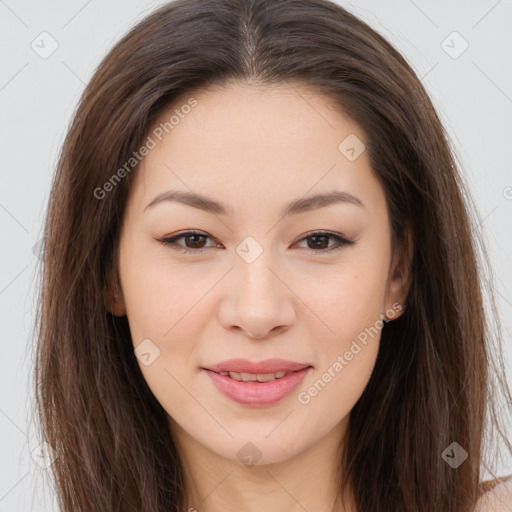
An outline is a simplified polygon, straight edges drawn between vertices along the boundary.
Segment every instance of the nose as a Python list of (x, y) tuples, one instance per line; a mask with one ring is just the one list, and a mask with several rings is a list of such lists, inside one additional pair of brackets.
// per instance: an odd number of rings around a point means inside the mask
[(221, 323), (225, 329), (242, 331), (248, 337), (256, 339), (266, 339), (274, 336), (290, 328), (296, 319), (295, 296), (293, 292), (293, 283), (285, 282), (290, 280), (270, 256), (270, 250), (264, 252), (250, 264), (237, 256), (229, 281), (224, 284), (226, 291), (220, 307), (219, 315)]

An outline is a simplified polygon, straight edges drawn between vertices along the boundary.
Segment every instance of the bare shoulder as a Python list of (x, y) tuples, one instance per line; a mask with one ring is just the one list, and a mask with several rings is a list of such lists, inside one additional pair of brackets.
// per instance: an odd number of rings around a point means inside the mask
[(512, 475), (502, 478), (497, 482), (484, 482), (483, 489), (487, 489), (485, 493), (478, 501), (474, 510), (474, 512), (512, 512)]

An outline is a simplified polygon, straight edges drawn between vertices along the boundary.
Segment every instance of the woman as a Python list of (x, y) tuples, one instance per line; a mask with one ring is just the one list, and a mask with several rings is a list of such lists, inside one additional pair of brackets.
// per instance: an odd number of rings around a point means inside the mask
[[(510, 510), (510, 478), (482, 482), (486, 414), (500, 431), (494, 401), (494, 354), (489, 320), (484, 317), (478, 271), (478, 248), (464, 189), (442, 125), (420, 81), (399, 53), (371, 28), (335, 4), (322, 0), (272, 1), (180, 0), (164, 5), (133, 28), (104, 59), (83, 94), (60, 157), (47, 215), (36, 382), (42, 435), (57, 455), (52, 467), (62, 511), (304, 510), (349, 512)], [(496, 373), (506, 395), (510, 399), (503, 375)]]

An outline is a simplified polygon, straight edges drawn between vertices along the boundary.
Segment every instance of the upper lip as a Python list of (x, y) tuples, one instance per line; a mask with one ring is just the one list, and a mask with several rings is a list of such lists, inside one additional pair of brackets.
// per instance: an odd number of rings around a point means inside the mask
[(228, 372), (263, 374), (282, 372), (291, 372), (301, 370), (310, 366), (309, 364), (296, 362), (282, 359), (269, 359), (258, 362), (254, 362), (244, 359), (237, 358), (226, 360), (204, 368), (218, 373), (223, 371)]

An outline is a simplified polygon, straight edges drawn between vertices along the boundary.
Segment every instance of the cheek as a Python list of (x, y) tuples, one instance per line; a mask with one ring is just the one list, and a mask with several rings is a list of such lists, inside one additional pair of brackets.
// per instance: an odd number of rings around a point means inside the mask
[(351, 411), (365, 390), (373, 370), (377, 356), (380, 333), (366, 345), (358, 342), (350, 343), (344, 348), (348, 350), (338, 350), (329, 357), (325, 365), (317, 370), (310, 380), (303, 387), (297, 396), (297, 402), (300, 413), (307, 416), (312, 431), (320, 431), (328, 426), (331, 428), (344, 418), (348, 417)]
[(309, 292), (306, 287), (301, 290), (302, 296), (307, 297), (307, 304), (311, 310), (323, 323), (323, 339), (331, 339), (327, 346), (341, 348), (362, 330), (374, 324), (384, 310), (387, 275), (386, 261), (376, 261), (376, 258), (366, 258), (362, 256), (356, 261), (349, 262), (337, 268), (328, 269), (323, 276), (318, 276), (314, 282), (309, 283)]
[(128, 238), (121, 246), (120, 269), (121, 282), (126, 309), (133, 340), (136, 346), (138, 340), (146, 338), (164, 339), (172, 335), (174, 327), (180, 324), (190, 313), (207, 289), (208, 282), (194, 281), (192, 286), (190, 277), (177, 267), (169, 264), (169, 259), (162, 256), (160, 252), (156, 251), (152, 243), (136, 243), (135, 236)]
[[(190, 406), (190, 395), (183, 386), (188, 388), (193, 357), (204, 326), (199, 318), (207, 318), (208, 312), (203, 308), (209, 304), (200, 298), (212, 287), (207, 283), (196, 283), (193, 287), (183, 274), (170, 269), (168, 263), (154, 260), (148, 262), (143, 255), (126, 262), (124, 268), (123, 291), (125, 299), (128, 322), (138, 364), (144, 379), (152, 392), (162, 406), (169, 412), (175, 413)], [(150, 354), (148, 361), (141, 356), (146, 353)]]
[(378, 352), (381, 332), (383, 325), (384, 301), (387, 273), (387, 262), (362, 257), (357, 261), (331, 274), (329, 278), (310, 295), (312, 309), (323, 322), (322, 334), (310, 332), (311, 339), (315, 340), (315, 348), (319, 357), (316, 369), (302, 389), (302, 393), (298, 398), (298, 402), (312, 414), (317, 410), (319, 415), (334, 422), (338, 418), (348, 414), (363, 392), (369, 380), (374, 367)]
[[(184, 392), (180, 383), (188, 382), (190, 369), (196, 362), (192, 360), (204, 327), (204, 322), (212, 315), (207, 295), (217, 277), (211, 275), (205, 279), (197, 278), (169, 263), (169, 259), (159, 253), (155, 256), (155, 249), (128, 239), (120, 258), (120, 273), (130, 332), (138, 363), (145, 380), (155, 396), (162, 404), (172, 396), (173, 409), (189, 402), (190, 396)], [(145, 359), (139, 355), (150, 353), (150, 357)]]
[(315, 418), (316, 428), (321, 428), (325, 424), (333, 425), (349, 414), (366, 387), (371, 376), (378, 355), (381, 332), (383, 325), (381, 310), (381, 301), (376, 299), (374, 286), (363, 287), (358, 286), (351, 290), (347, 288), (335, 295), (329, 304), (330, 312), (324, 315), (325, 322), (333, 332), (326, 330), (323, 336), (311, 336), (316, 340), (315, 347), (318, 358), (315, 370), (300, 391), (296, 401), (306, 410), (309, 418)]

